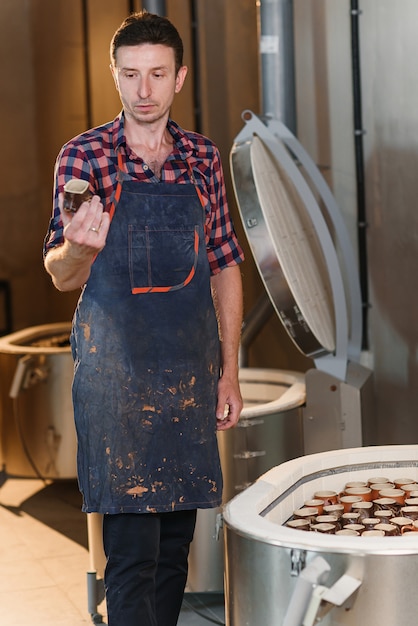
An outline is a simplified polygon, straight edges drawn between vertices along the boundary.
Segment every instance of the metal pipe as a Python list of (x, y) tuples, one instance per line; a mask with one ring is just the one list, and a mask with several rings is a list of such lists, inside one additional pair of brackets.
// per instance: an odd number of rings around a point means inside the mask
[(246, 316), (242, 327), (241, 340), (239, 354), (239, 363), (240, 367), (244, 367), (248, 365), (248, 347), (251, 345), (255, 338), (273, 314), (274, 310), (273, 306), (266, 292), (264, 292), (259, 299)]
[[(296, 107), (294, 45), (293, 0), (257, 0), (259, 37), (261, 85), (261, 105), (263, 117), (280, 120), (296, 135)], [(271, 316), (274, 310), (268, 295), (264, 293), (246, 316), (244, 320), (240, 349), (239, 361), (242, 368), (248, 364), (248, 348), (262, 328)]]
[(86, 124), (87, 128), (91, 128), (93, 125), (92, 106), (91, 85), (91, 81), (89, 57), (89, 45), (90, 47), (89, 29), (88, 0), (83, 0), (81, 5), (82, 9), (82, 18), (83, 40), (83, 57), (85, 77), (86, 99), (85, 103), (86, 105)]
[(351, 0), (351, 36), (352, 60), (353, 106), (354, 128), (355, 161), (357, 192), (357, 223), (358, 243), (359, 275), (362, 303), (362, 350), (368, 350), (368, 321), (369, 299), (367, 259), (367, 226), (364, 166), (363, 137), (364, 133), (362, 117), (361, 87), (359, 21), (360, 13), (358, 0)]
[(280, 120), (296, 135), (296, 111), (294, 43), (293, 8), (293, 0), (258, 0), (260, 34), (259, 39), (261, 66), (261, 89), (262, 111), (263, 116)]
[(201, 99), (200, 62), (199, 27), (199, 11), (198, 4), (199, 0), (190, 0), (191, 32), (191, 41), (193, 70), (193, 93), (194, 115), (194, 130), (199, 133), (203, 132)]
[(167, 15), (166, 10), (166, 4), (165, 0), (142, 0), (142, 5), (143, 9), (151, 13), (163, 16)]

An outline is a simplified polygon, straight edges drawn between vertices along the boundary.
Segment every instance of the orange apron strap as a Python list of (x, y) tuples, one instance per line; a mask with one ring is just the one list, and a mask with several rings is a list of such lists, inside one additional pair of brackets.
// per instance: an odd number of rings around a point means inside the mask
[(117, 180), (117, 184), (114, 196), (113, 201), (109, 210), (110, 217), (110, 221), (112, 221), (115, 212), (116, 206), (119, 202), (122, 190), (121, 173), (123, 169), (123, 164), (122, 157), (120, 149), (117, 154), (118, 165)]
[[(115, 192), (112, 203), (109, 210), (110, 222), (112, 221), (115, 212), (116, 206), (119, 202), (122, 190), (121, 173), (123, 167), (122, 156), (120, 150), (117, 154), (118, 163), (117, 180), (117, 184)], [(96, 259), (98, 255), (97, 253), (92, 260), (92, 265)]]
[(198, 186), (195, 178), (193, 172), (192, 168), (188, 160), (187, 163), (191, 179), (195, 186), (196, 192), (198, 196), (201, 205), (204, 210), (205, 207), (205, 201), (201, 192)]

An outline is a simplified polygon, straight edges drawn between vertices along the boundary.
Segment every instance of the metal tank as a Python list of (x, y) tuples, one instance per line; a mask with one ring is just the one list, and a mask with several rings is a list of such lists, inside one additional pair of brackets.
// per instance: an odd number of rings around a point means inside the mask
[(0, 459), (4, 470), (10, 475), (21, 477), (33, 477), (53, 479), (67, 479), (76, 477), (76, 435), (74, 426), (71, 393), (73, 366), (69, 342), (71, 324), (66, 322), (31, 327), (0, 337), (0, 430), (1, 434)]
[(305, 402), (305, 382), (303, 373), (292, 371), (261, 368), (241, 368), (239, 374), (241, 392), (244, 400), (244, 407), (236, 428), (218, 432), (218, 440), (224, 483), (223, 501), (226, 502), (250, 485), (262, 474), (278, 464), (302, 455), (304, 451), (302, 407)]
[[(305, 401), (305, 386), (303, 374), (294, 371), (256, 368), (241, 368), (239, 374), (241, 391), (244, 402), (244, 407), (236, 428), (218, 432), (218, 443), (224, 482), (223, 497), (224, 503), (253, 483), (260, 475), (277, 464), (303, 454), (303, 436), (302, 407)], [(222, 592), (224, 583), (224, 565), (222, 515), (222, 508), (198, 510), (196, 529), (189, 556), (189, 571), (186, 592)]]

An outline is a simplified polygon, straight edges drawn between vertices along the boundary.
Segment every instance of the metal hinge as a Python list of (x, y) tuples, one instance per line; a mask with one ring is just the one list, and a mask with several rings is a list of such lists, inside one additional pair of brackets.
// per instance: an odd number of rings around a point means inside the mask
[(300, 572), (305, 568), (306, 564), (306, 550), (295, 549), (291, 549), (290, 558), (291, 556), (291, 576), (295, 577), (299, 576)]

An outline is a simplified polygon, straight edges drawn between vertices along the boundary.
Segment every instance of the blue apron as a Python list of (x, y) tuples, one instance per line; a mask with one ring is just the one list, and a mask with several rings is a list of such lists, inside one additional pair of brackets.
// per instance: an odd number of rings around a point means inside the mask
[(73, 399), (78, 442), (78, 474), (84, 512), (117, 513), (163, 512), (220, 506), (222, 497), (222, 480), (216, 436), (216, 404), (220, 357), (217, 321), (210, 290), (210, 273), (204, 237), (204, 211), (194, 184), (153, 183), (130, 180), (122, 171), (119, 158), (119, 181), (116, 193), (118, 200), (105, 246), (94, 262), (89, 279), (83, 289), (74, 316), (71, 342), (75, 364)]

